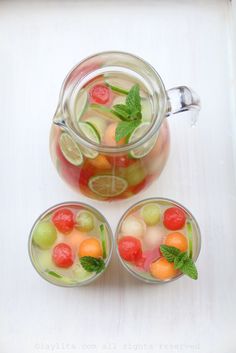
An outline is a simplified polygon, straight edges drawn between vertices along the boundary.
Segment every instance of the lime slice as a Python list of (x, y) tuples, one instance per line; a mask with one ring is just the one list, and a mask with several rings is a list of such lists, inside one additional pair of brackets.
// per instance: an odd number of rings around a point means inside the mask
[(59, 140), (59, 144), (62, 152), (65, 158), (72, 164), (76, 166), (78, 166), (82, 164), (83, 160), (83, 156), (78, 145), (77, 144), (68, 133), (62, 133)]
[(78, 124), (87, 107), (88, 103), (88, 93), (83, 89), (80, 91), (75, 104), (75, 112), (77, 120), (77, 122)]
[(190, 258), (192, 258), (193, 252), (192, 234), (192, 226), (191, 222), (187, 221), (187, 231), (188, 243), (189, 247), (188, 252)]
[(116, 78), (106, 78), (105, 80), (105, 84), (109, 87), (114, 91), (122, 94), (128, 95), (129, 91), (130, 90), (125, 89), (122, 87), (122, 83), (125, 84), (122, 81)]
[(149, 122), (150, 124), (152, 117), (152, 107), (149, 100), (147, 99), (142, 99), (141, 103), (142, 109), (142, 120), (145, 122)]
[(112, 109), (109, 108), (105, 106), (98, 104), (92, 103), (91, 105), (90, 103), (90, 108), (101, 114), (103, 117), (114, 120), (119, 121), (119, 118), (115, 116), (113, 112), (112, 114)]
[[(149, 141), (145, 143), (131, 151), (130, 153), (132, 157), (138, 159), (143, 157), (149, 153), (156, 143), (157, 137), (155, 134)], [(139, 140), (145, 133), (149, 128), (150, 127), (150, 123), (146, 122), (142, 123), (133, 131), (133, 132), (130, 136), (128, 142), (128, 143), (132, 143), (135, 141)]]
[(100, 237), (102, 245), (103, 254), (103, 258), (105, 259), (107, 255), (106, 250), (106, 241), (105, 232), (105, 228), (104, 224), (100, 224)]
[(91, 177), (88, 184), (90, 189), (96, 194), (100, 196), (106, 197), (110, 197), (117, 196), (123, 193), (126, 189), (128, 185), (127, 181), (123, 178), (117, 176), (107, 175), (99, 175), (97, 176)]
[[(79, 125), (79, 127), (83, 133), (87, 138), (93, 142), (100, 143), (100, 136), (98, 132), (94, 126), (91, 123), (87, 122), (80, 122)], [(85, 157), (92, 159), (96, 158), (98, 156), (98, 152), (95, 150), (81, 146), (81, 150)]]
[(97, 132), (100, 137), (101, 140), (103, 136), (106, 129), (106, 120), (103, 118), (99, 116), (92, 116), (87, 119), (86, 118), (86, 122), (90, 124)]

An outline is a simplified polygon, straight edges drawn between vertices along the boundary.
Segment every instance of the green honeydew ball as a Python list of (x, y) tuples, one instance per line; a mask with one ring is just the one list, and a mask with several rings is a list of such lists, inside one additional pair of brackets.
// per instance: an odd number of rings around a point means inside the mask
[(91, 231), (94, 227), (94, 219), (90, 212), (84, 211), (82, 211), (78, 213), (76, 217), (76, 228), (81, 231), (87, 232)]
[(57, 236), (57, 232), (53, 224), (49, 222), (44, 221), (37, 224), (33, 232), (33, 242), (42, 249), (48, 249), (53, 245), (56, 240)]
[(144, 206), (141, 211), (141, 214), (145, 222), (148, 226), (152, 226), (157, 224), (160, 222), (161, 212), (159, 205), (155, 204), (148, 204)]

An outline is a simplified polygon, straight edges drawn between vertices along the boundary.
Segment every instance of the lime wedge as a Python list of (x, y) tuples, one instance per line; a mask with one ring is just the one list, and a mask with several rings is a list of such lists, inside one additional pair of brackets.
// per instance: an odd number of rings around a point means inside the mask
[(123, 178), (117, 176), (107, 175), (100, 175), (92, 177), (91, 177), (88, 184), (90, 189), (96, 194), (100, 196), (106, 197), (110, 197), (117, 196), (121, 194), (126, 190), (128, 185), (127, 181)]
[[(100, 141), (101, 139), (99, 134), (95, 127), (90, 123), (88, 122), (80, 122), (79, 125), (79, 127), (83, 133), (87, 138), (93, 142), (100, 143)], [(92, 159), (96, 158), (98, 156), (98, 152), (95, 150), (81, 146), (81, 150), (85, 157)]]
[(88, 93), (83, 89), (80, 91), (75, 103), (75, 111), (77, 122), (78, 124), (87, 107), (88, 103)]
[(192, 226), (191, 222), (187, 221), (187, 233), (188, 243), (189, 247), (188, 252), (189, 257), (192, 258), (193, 253), (193, 249), (192, 234)]
[(106, 241), (105, 232), (105, 228), (104, 224), (100, 224), (100, 235), (102, 246), (103, 254), (103, 258), (105, 259), (107, 255), (106, 250)]
[(62, 133), (59, 140), (59, 144), (62, 152), (65, 158), (72, 164), (76, 166), (78, 166), (82, 164), (83, 160), (83, 156), (78, 145), (72, 138), (68, 133)]
[[(131, 156), (134, 158), (138, 159), (143, 157), (149, 153), (154, 146), (156, 142), (157, 138), (157, 136), (155, 135), (147, 142), (136, 148), (130, 152)], [(146, 132), (150, 127), (150, 123), (146, 122), (142, 123), (133, 131), (128, 140), (128, 143), (132, 143), (135, 141), (139, 140)]]

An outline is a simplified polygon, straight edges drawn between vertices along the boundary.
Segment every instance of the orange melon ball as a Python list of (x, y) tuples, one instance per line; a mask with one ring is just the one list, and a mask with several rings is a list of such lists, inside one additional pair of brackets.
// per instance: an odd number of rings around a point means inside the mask
[(67, 238), (66, 238), (70, 246), (76, 250), (74, 251), (78, 251), (80, 245), (86, 238), (87, 240), (87, 236), (85, 232), (81, 232), (76, 229), (73, 229), (71, 233), (68, 236), (67, 234)]
[(105, 132), (104, 137), (104, 141), (105, 145), (112, 146), (121, 145), (125, 143), (125, 138), (123, 138), (118, 142), (116, 142), (115, 137), (115, 133), (118, 123), (113, 123), (109, 124)]
[(183, 252), (187, 251), (188, 247), (188, 243), (187, 238), (183, 234), (178, 232), (174, 232), (167, 235), (165, 239), (165, 243), (166, 245), (175, 247), (181, 251), (182, 252)]
[(81, 243), (79, 247), (79, 253), (78, 251), (79, 257), (89, 256), (93, 257), (98, 258), (102, 257), (102, 248), (100, 243), (98, 239), (94, 238), (88, 238)]
[(92, 159), (90, 159), (90, 164), (94, 166), (96, 168), (104, 170), (109, 169), (111, 169), (111, 165), (108, 160), (104, 155), (100, 155), (100, 153), (96, 158)]
[(154, 277), (160, 280), (167, 280), (172, 278), (176, 276), (178, 272), (178, 271), (174, 269), (174, 263), (169, 263), (163, 256), (156, 261), (154, 262), (150, 265), (150, 271), (153, 277)]

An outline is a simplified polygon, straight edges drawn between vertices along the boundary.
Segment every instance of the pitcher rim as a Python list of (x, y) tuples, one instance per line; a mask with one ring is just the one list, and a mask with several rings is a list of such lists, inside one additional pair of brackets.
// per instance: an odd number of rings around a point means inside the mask
[[(81, 144), (88, 148), (90, 148), (99, 152), (108, 153), (123, 153), (139, 147), (151, 139), (161, 126), (166, 116), (167, 108), (167, 96), (165, 86), (160, 76), (153, 66), (139, 56), (133, 54), (128, 52), (111, 50), (112, 51), (104, 51), (90, 55), (85, 58), (75, 65), (73, 67), (68, 73), (63, 81), (59, 96), (59, 105), (61, 110), (64, 115), (65, 113), (65, 104), (63, 104), (64, 93), (67, 81), (72, 72), (81, 65), (85, 63), (89, 60), (103, 55), (121, 54), (135, 59), (139, 61), (152, 71), (153, 77), (159, 87), (162, 97), (162, 101), (161, 111), (159, 106), (156, 107), (155, 111), (153, 111), (154, 118), (149, 129), (145, 132), (141, 138), (133, 142), (122, 145), (110, 146), (100, 144), (102, 143), (97, 143), (91, 140), (69, 125), (67, 119), (65, 122), (65, 127), (68, 133), (71, 134), (76, 141)], [(85, 74), (84, 79), (87, 75), (89, 74)]]

